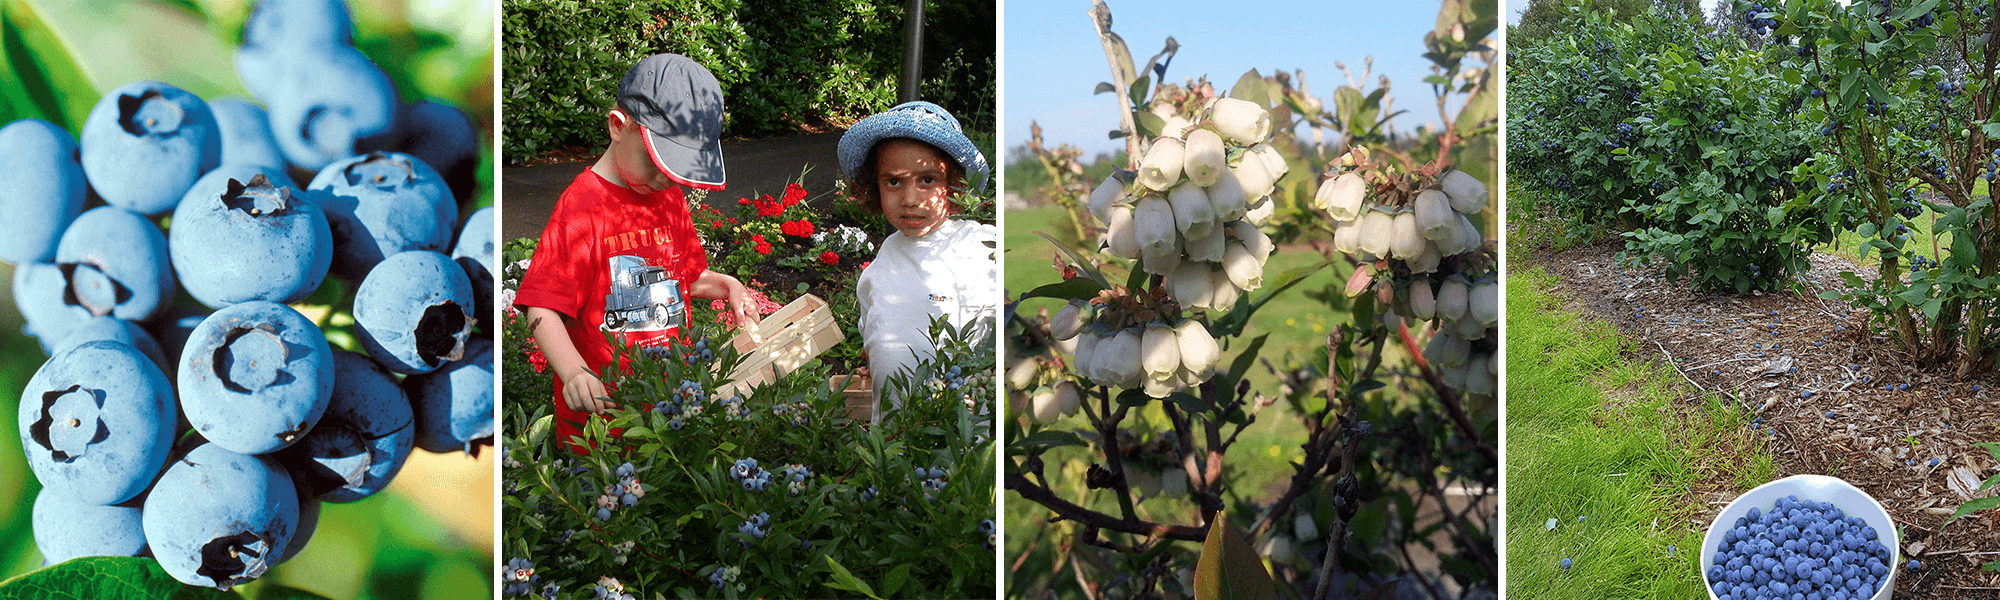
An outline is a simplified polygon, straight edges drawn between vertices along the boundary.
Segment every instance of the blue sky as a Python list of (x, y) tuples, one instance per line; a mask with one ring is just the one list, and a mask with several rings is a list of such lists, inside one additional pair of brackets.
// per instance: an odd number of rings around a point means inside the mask
[[(1372, 90), (1378, 75), (1390, 76), (1395, 108), (1411, 110), (1394, 123), (1402, 132), (1438, 122), (1434, 94), (1420, 79), (1430, 75), (1430, 63), (1423, 58), (1423, 35), (1435, 27), (1437, 2), (1331, 2), (1246, 0), (1206, 1), (1178, 0), (1156, 1), (1107, 0), (1113, 14), (1113, 30), (1125, 39), (1139, 65), (1161, 49), (1167, 36), (1173, 36), (1181, 46), (1166, 75), (1175, 84), (1203, 75), (1224, 89), (1253, 66), (1266, 76), (1276, 71), (1305, 70), (1307, 88), (1330, 107), (1332, 91), (1348, 81), (1334, 62), (1345, 62), (1358, 76), (1368, 55), (1375, 56), (1374, 68), (1365, 85)], [(1004, 140), (1009, 148), (1026, 142), (1031, 121), (1040, 122), (1046, 144), (1074, 144), (1090, 155), (1123, 147), (1105, 134), (1119, 125), (1115, 101), (1109, 94), (1092, 95), (1096, 83), (1110, 80), (1108, 64), (1087, 15), (1089, 0), (1009, 0), (1005, 6)]]

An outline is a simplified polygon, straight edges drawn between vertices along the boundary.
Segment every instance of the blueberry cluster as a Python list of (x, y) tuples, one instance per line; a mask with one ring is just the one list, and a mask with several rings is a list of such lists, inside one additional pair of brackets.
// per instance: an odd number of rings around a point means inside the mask
[(593, 589), (592, 599), (597, 600), (636, 600), (635, 596), (625, 593), (624, 585), (614, 578), (606, 576), (600, 578), (599, 582)]
[(506, 567), (503, 571), (503, 593), (508, 596), (525, 595), (533, 593), (535, 584), (540, 583), (542, 577), (534, 572), (534, 563), (524, 558), (511, 558), (506, 562)]
[(804, 492), (805, 483), (813, 474), (809, 466), (796, 464), (792, 464), (781, 469), (781, 476), (787, 483), (789, 496), (797, 496)]
[(997, 530), (994, 522), (990, 519), (982, 519), (978, 525), (980, 533), (986, 535), (985, 547), (989, 552), (995, 548), (997, 540)]
[[(386, 77), (351, 45), (351, 19), (338, 0), (261, 2), (251, 14), (237, 63), (245, 82), (271, 109), (238, 100), (205, 100), (169, 84), (141, 80), (116, 88), (95, 103), (77, 139), (54, 124), (28, 118), (0, 128), (0, 258), (16, 265), (12, 291), (30, 334), (50, 356), (21, 393), (18, 411), (21, 446), (43, 488), (34, 505), (35, 539), (47, 564), (84, 556), (150, 556), (182, 583), (226, 589), (249, 581), (302, 551), (318, 525), (321, 502), (355, 502), (386, 488), (414, 449), (473, 452), (492, 441), (492, 342), (472, 334), (490, 294), (475, 295), (475, 280), (490, 288), (494, 250), (490, 209), (458, 228), (459, 197), (430, 165), (477, 163), (478, 135), (462, 111), (436, 103), (397, 107)], [(316, 321), (288, 305), (316, 295), (329, 273), (353, 284), (351, 296), (314, 301), (352, 309), (354, 338), (367, 354), (335, 349)], [(83, 210), (93, 196), (105, 204)]]
[(788, 420), (795, 427), (802, 427), (810, 421), (811, 411), (810, 405), (806, 403), (781, 403), (772, 405), (772, 412), (775, 417)]
[(707, 578), (715, 589), (719, 590), (724, 588), (726, 584), (735, 582), (740, 574), (740, 567), (720, 567), (710, 573)]
[(1756, 35), (1763, 35), (1775, 30), (1780, 24), (1779, 20), (1763, 17), (1767, 14), (1766, 7), (1760, 2), (1751, 5), (1749, 10), (1743, 16), (1743, 20)]
[[(766, 512), (761, 512), (747, 518), (744, 522), (739, 524), (737, 531), (745, 536), (756, 539), (763, 539), (767, 534), (771, 516)], [(746, 547), (750, 544), (748, 539), (739, 539), (739, 543)]]
[(1834, 599), (1869, 598), (1885, 580), (1894, 557), (1892, 551), (1879, 541), (1878, 532), (1859, 517), (1848, 516), (1829, 502), (1800, 501), (1795, 495), (1780, 498), (1769, 513), (1754, 507), (1726, 532), (1707, 574), (1707, 584), (1719, 599), (1732, 600), (1793, 598), (1797, 595)]
[(746, 491), (762, 491), (772, 480), (771, 473), (759, 467), (756, 458), (744, 458), (735, 462), (729, 472), (731, 479), (742, 485)]
[(646, 495), (645, 486), (636, 479), (637, 468), (627, 461), (616, 468), (613, 474), (620, 479), (615, 483), (606, 486), (597, 500), (596, 516), (600, 521), (609, 520), (614, 509), (621, 507), (634, 507), (638, 500)]

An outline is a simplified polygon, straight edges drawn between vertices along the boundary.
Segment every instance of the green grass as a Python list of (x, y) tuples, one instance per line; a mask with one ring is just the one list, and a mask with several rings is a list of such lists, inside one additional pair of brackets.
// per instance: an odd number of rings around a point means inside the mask
[[(1729, 498), (1771, 478), (1775, 467), (1770, 450), (1743, 427), (1746, 416), (1711, 399), (1696, 403), (1676, 403), (1684, 388), (1670, 366), (1633, 360), (1612, 326), (1562, 310), (1557, 280), (1541, 268), (1510, 274), (1508, 285), (1507, 548), (1508, 587), (1516, 596), (1542, 598), (1701, 598), (1698, 548), (1705, 524), (1706, 497), (1695, 492), (1718, 491)], [(1567, 572), (1557, 565), (1565, 556), (1575, 562)], [(1549, 518), (1558, 520), (1555, 531), (1544, 528)], [(1669, 545), (1679, 547), (1676, 556), (1668, 556)]]

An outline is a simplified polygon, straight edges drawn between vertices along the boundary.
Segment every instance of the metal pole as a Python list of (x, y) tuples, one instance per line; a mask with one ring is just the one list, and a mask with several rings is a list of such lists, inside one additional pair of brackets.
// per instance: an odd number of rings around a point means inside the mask
[(902, 72), (899, 89), (899, 102), (908, 102), (920, 99), (924, 9), (924, 0), (909, 0), (905, 28), (905, 43)]

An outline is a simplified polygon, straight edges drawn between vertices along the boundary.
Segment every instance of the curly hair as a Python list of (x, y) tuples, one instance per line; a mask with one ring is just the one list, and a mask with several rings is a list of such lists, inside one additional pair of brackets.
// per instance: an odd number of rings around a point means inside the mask
[(953, 190), (960, 190), (967, 187), (965, 168), (950, 157), (947, 153), (924, 141), (906, 137), (891, 137), (880, 140), (871, 148), (857, 173), (859, 180), (849, 182), (849, 196), (860, 204), (869, 213), (879, 215), (883, 213), (879, 191), (877, 187), (878, 152), (884, 144), (898, 140), (916, 143), (935, 152), (944, 162), (946, 170), (946, 178)]

